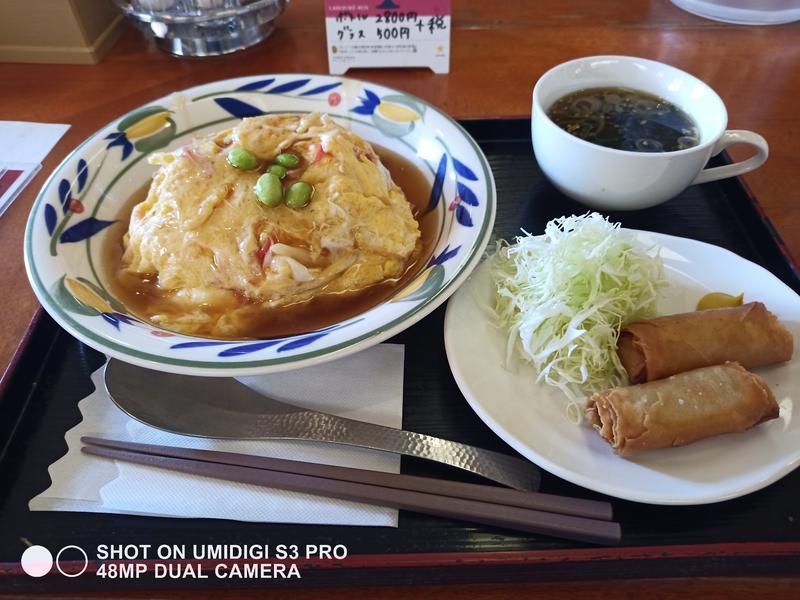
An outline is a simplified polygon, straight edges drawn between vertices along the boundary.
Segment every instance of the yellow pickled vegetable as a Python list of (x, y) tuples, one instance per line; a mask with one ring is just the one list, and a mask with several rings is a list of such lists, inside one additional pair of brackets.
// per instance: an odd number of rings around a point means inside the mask
[(712, 292), (705, 295), (698, 301), (696, 309), (699, 310), (703, 310), (717, 308), (734, 307), (741, 306), (743, 302), (743, 292), (736, 296), (721, 292)]

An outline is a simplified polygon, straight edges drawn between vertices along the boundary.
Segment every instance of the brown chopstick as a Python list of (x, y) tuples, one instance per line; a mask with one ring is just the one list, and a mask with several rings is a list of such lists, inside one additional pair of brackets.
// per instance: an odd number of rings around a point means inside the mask
[(541, 511), (608, 521), (612, 520), (612, 507), (610, 503), (555, 495), (519, 491), (507, 488), (360, 469), (232, 453), (129, 442), (82, 436), (81, 441), (86, 444), (153, 455), (203, 461), (211, 463), (233, 465), (333, 479), (480, 501)]
[[(349, 501), (364, 502), (443, 517), (470, 521), (500, 527), (600, 544), (617, 544), (622, 537), (618, 523), (552, 513), (474, 500), (375, 485), (224, 463), (214, 463), (201, 460), (146, 454), (128, 450), (119, 450), (103, 446), (84, 446), (81, 451), (89, 454), (203, 476), (336, 498)], [(93, 438), (81, 438), (85, 442)]]

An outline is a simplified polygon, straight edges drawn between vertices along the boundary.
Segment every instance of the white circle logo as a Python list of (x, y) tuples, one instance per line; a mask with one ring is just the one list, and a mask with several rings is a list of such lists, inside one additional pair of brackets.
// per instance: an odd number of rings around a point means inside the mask
[[(56, 567), (61, 574), (69, 578), (77, 577), (84, 573), (88, 566), (88, 557), (85, 551), (80, 547), (73, 545), (68, 545), (61, 549), (56, 556)], [(60, 558), (63, 552), (69, 549), (75, 549), (83, 555), (84, 561), (83, 567), (77, 573), (70, 573), (63, 571), (59, 563)]]
[(47, 574), (51, 569), (53, 565), (53, 556), (47, 548), (39, 545), (34, 545), (27, 548), (23, 553), (21, 559), (21, 567), (26, 574), (32, 577), (41, 577)]

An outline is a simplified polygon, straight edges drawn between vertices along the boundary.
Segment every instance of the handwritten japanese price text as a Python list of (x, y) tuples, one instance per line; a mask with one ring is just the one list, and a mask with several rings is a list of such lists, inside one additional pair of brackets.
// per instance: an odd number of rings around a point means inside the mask
[(438, 74), (449, 72), (451, 13), (451, 0), (376, 0), (368, 3), (363, 0), (326, 0), (326, 29), (329, 69), (332, 74), (341, 74), (354, 67), (428, 67)]
[[(413, 27), (420, 33), (426, 32), (431, 36), (438, 31), (446, 29), (446, 24), (443, 16), (420, 17), (416, 12), (385, 11), (382, 15), (378, 15), (368, 23), (376, 26), (374, 30), (379, 40), (403, 39), (410, 39)], [(336, 17), (336, 23), (340, 24), (336, 32), (339, 41), (362, 40), (367, 39), (368, 30), (359, 24), (366, 25), (370, 19), (369, 15), (347, 11), (340, 11)], [(404, 23), (408, 24), (405, 26), (392, 26)]]

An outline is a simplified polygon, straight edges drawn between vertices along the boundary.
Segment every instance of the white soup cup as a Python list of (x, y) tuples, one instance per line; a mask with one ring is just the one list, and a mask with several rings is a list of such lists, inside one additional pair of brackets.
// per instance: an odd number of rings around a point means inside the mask
[[(646, 59), (623, 56), (592, 56), (563, 63), (546, 72), (534, 86), (532, 101), (532, 144), (539, 166), (551, 182), (564, 194), (594, 208), (620, 210), (640, 209), (657, 205), (675, 196), (691, 185), (744, 174), (762, 165), (768, 157), (768, 144), (762, 136), (749, 131), (727, 129), (727, 111), (721, 99), (707, 84), (693, 76), (672, 66)], [(694, 147), (670, 152), (640, 152), (612, 149), (583, 140), (563, 130), (547, 116), (547, 110), (560, 98), (575, 91), (598, 87), (626, 87), (656, 95), (673, 103), (693, 119), (699, 129), (700, 143)], [(733, 143), (752, 145), (756, 153), (747, 160), (720, 167), (704, 168), (708, 160)]]

